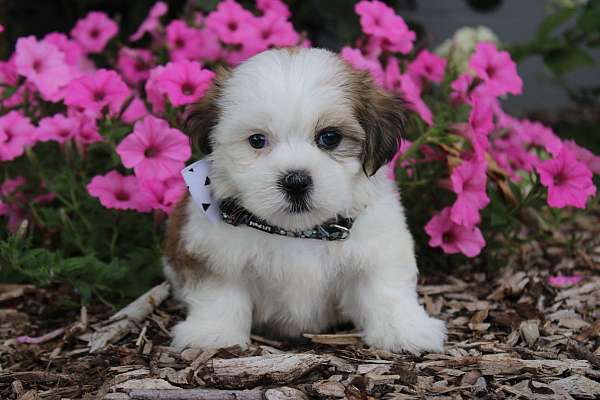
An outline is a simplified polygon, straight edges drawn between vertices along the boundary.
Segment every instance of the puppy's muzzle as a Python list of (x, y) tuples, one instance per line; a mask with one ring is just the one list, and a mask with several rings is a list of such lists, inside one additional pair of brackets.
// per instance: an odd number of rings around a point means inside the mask
[(290, 211), (296, 213), (308, 211), (309, 207), (308, 199), (313, 185), (312, 179), (309, 173), (305, 170), (291, 170), (282, 176), (279, 182), (279, 185), (284, 192), (288, 200), (291, 204)]

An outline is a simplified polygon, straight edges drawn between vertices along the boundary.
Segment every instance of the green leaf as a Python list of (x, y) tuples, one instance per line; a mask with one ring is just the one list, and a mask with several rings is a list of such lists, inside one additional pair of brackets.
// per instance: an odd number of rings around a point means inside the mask
[(196, 3), (199, 8), (205, 11), (211, 11), (215, 10), (220, 0), (196, 0)]
[(561, 75), (569, 71), (580, 67), (592, 65), (594, 64), (594, 59), (585, 51), (577, 47), (571, 47), (558, 50), (553, 50), (546, 53), (543, 58), (547, 67), (557, 75)]
[(563, 8), (555, 13), (545, 18), (541, 24), (539, 28), (536, 36), (538, 41), (541, 41), (547, 39), (549, 35), (561, 25), (566, 22), (574, 15), (577, 10), (576, 8)]

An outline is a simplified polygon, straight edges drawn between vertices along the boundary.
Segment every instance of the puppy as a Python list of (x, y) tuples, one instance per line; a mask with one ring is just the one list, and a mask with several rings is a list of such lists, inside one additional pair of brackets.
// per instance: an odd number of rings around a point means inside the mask
[(271, 337), (297, 338), (306, 333), (323, 332), (348, 321), (362, 330), (367, 345), (395, 352), (442, 351), (445, 337), (444, 322), (429, 317), (418, 302), (416, 290), (417, 270), (413, 246), (395, 184), (387, 178), (385, 165), (395, 153), (404, 120), (402, 101), (377, 88), (366, 73), (355, 71), (337, 55), (323, 49), (274, 49), (261, 53), (229, 72), (220, 75), (189, 117), (189, 132), (212, 163), (210, 179), (214, 198), (221, 200), (222, 221), (211, 223), (197, 204), (186, 197), (175, 207), (168, 224), (165, 251), (165, 273), (188, 310), (186, 320), (173, 327), (173, 345), (180, 349), (188, 346), (210, 348), (238, 345), (247, 347), (252, 330)]

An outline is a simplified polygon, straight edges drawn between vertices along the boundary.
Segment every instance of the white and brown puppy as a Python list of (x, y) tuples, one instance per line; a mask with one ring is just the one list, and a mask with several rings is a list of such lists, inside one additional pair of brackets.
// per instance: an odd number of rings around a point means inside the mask
[(366, 343), (379, 349), (415, 352), (442, 350), (445, 337), (444, 322), (429, 317), (418, 302), (416, 290), (417, 270), (412, 239), (407, 227), (395, 184), (387, 178), (385, 165), (394, 154), (402, 127), (403, 111), (401, 101), (377, 88), (367, 74), (355, 71), (335, 53), (320, 49), (267, 50), (218, 78), (190, 118), (191, 133), (212, 163), (211, 186), (216, 199), (233, 199), (247, 212), (267, 223), (290, 232), (307, 230), (338, 216), (351, 218), (354, 222), (347, 239), (333, 241), (288, 237), (268, 233), (243, 225), (235, 226), (222, 222), (212, 224), (197, 205), (186, 196), (170, 216), (165, 253), (165, 273), (188, 308), (187, 319), (173, 328), (174, 346), (181, 348), (188, 346), (207, 348), (249, 344), (251, 331), (278, 337), (298, 337), (305, 332), (322, 332), (348, 320), (363, 331)]

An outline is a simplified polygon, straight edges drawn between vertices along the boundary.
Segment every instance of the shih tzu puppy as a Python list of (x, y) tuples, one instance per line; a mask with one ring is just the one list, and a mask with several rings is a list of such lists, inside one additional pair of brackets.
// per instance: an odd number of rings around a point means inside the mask
[(188, 310), (186, 320), (175, 326), (173, 346), (212, 348), (249, 344), (251, 331), (278, 338), (298, 338), (304, 333), (325, 332), (346, 321), (362, 330), (367, 345), (395, 352), (442, 351), (445, 337), (444, 322), (429, 317), (418, 301), (416, 289), (417, 271), (412, 237), (409, 233), (395, 183), (387, 178), (385, 166), (396, 150), (404, 119), (402, 101), (376, 87), (368, 74), (354, 70), (333, 52), (315, 48), (270, 50), (253, 57), (230, 72), (223, 72), (189, 117), (188, 131), (211, 164), (207, 178), (220, 218), (216, 221), (207, 218), (206, 207), (186, 196), (170, 215), (165, 248), (165, 273)]

